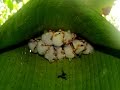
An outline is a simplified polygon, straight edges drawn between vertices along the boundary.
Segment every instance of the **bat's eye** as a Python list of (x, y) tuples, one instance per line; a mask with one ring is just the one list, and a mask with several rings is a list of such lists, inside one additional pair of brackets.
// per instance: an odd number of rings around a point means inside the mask
[(80, 45), (83, 46), (85, 45)]

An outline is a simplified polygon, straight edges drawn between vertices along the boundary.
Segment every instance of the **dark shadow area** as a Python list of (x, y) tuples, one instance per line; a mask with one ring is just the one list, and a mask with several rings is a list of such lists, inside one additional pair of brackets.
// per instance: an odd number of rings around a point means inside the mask
[(111, 55), (120, 59), (120, 50), (118, 50), (111, 48), (100, 45), (97, 45), (90, 42), (87, 38), (83, 37), (86, 41), (90, 43), (95, 49), (96, 50), (97, 50), (103, 53)]
[(61, 78), (62, 79), (67, 80), (66, 74), (67, 75), (62, 68), (61, 73), (61, 74), (57, 76), (57, 78)]
[(0, 54), (1, 54), (8, 51), (13, 50), (19, 47), (26, 45), (28, 41), (26, 41), (28, 40), (24, 41), (21, 43), (14, 45), (8, 47), (0, 50)]
[(120, 59), (120, 50), (118, 50), (106, 47), (102, 46), (95, 46), (95, 49), (101, 52), (111, 55)]
[[(24, 40), (24, 41), (15, 45), (10, 46), (2, 49), (0, 49), (0, 54), (5, 52), (8, 51), (15, 49), (19, 47), (21, 47), (28, 44), (29, 38), (28, 40)], [(41, 32), (36, 34), (31, 38), (35, 38), (39, 36), (40, 36)], [(42, 31), (42, 33), (43, 33), (43, 32)]]
[[(104, 53), (111, 55), (120, 59), (120, 50), (116, 50), (111, 48), (106, 47), (97, 45), (93, 45), (95, 49), (96, 50), (97, 50)], [(6, 48), (0, 50), (0, 54), (1, 54), (8, 51), (13, 50), (19, 47), (21, 47), (25, 45), (27, 45), (28, 41), (29, 40), (26, 40), (16, 45), (10, 46)], [(62, 73), (64, 73), (63, 70)], [(33, 36), (33, 38), (34, 38), (34, 37)]]
[[(91, 43), (95, 49), (101, 52), (111, 55), (120, 59), (120, 50), (117, 50), (110, 48), (98, 45), (93, 45), (95, 44)], [(21, 47), (28, 44), (29, 39), (27, 40), (26, 40), (22, 42), (15, 45), (10, 46), (6, 48), (0, 50), (0, 54), (1, 54), (7, 51), (13, 50), (19, 47)], [(42, 31), (38, 33), (33, 36), (32, 38), (35, 38), (39, 36), (46, 31)], [(81, 36), (81, 39), (85, 39), (88, 43), (90, 41), (85, 38)], [(38, 29), (39, 29), (39, 28), (38, 27)]]

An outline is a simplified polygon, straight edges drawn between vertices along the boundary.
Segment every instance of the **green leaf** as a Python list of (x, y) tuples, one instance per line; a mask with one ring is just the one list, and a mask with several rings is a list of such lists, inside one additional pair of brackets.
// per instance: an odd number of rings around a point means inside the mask
[(8, 7), (10, 10), (13, 10), (13, 0), (4, 0), (4, 2)]
[(70, 0), (72, 1), (64, 0), (59, 0), (61, 1), (55, 0), (44, 1), (42, 0), (33, 0), (35, 1), (31, 1), (25, 5), (24, 5), (22, 9), (20, 10), (3, 25), (1, 26), (0, 35), (0, 44), (1, 42), (0, 49), (1, 49), (17, 44), (25, 40), (29, 39), (35, 35), (35, 34), (40, 33), (40, 34), (45, 30), (50, 30), (48, 29), (57, 30), (60, 28), (64, 29), (65, 30), (71, 30), (71, 31), (76, 33), (81, 36), (82, 36), (94, 44), (100, 45), (111, 48), (115, 49), (120, 50), (120, 33), (115, 27), (105, 20), (105, 18), (104, 18), (92, 8), (85, 7), (87, 6), (82, 4), (81, 3), (81, 2), (77, 0)]
[(104, 7), (105, 8), (112, 7), (113, 4), (115, 0), (79, 0), (77, 1), (82, 1), (83, 4), (87, 5), (87, 7), (91, 7), (95, 9), (100, 13), (102, 14), (103, 12)]
[[(3, 90), (119, 90), (120, 88), (120, 58), (116, 57), (115, 56), (120, 56), (119, 50), (118, 52), (113, 52), (114, 50), (115, 49), (105, 50), (104, 54), (104, 49), (106, 48), (98, 47), (93, 54), (87, 55), (83, 55), (80, 57), (75, 58), (70, 62), (66, 59), (51, 64), (43, 57), (29, 52), (28, 46), (24, 45), (26, 46), (18, 47), (8, 48), (9, 50), (2, 51), (0, 50), (0, 88)], [(63, 29), (71, 29), (72, 31), (77, 33), (85, 37), (90, 41), (96, 44), (103, 45), (116, 45), (108, 38), (114, 37), (112, 40), (114, 41), (115, 39), (120, 40), (114, 36), (109, 36), (113, 34), (111, 33), (118, 33), (113, 35), (120, 35), (117, 31), (113, 26), (106, 21), (100, 16), (95, 11), (87, 9), (83, 7), (76, 9), (76, 6), (73, 2), (67, 2), (68, 7), (63, 4), (63, 0), (57, 1), (61, 3), (59, 3), (57, 8), (48, 8), (49, 3), (45, 4), (48, 1), (42, 0), (34, 0), (29, 3), (29, 4), (22, 7), (27, 9), (22, 9), (3, 25), (0, 31), (0, 49), (10, 46), (17, 44), (32, 37), (34, 35), (40, 31), (40, 35), (43, 31), (41, 30), (50, 29), (56, 29), (56, 30), (62, 26)], [(60, 76), (63, 70), (66, 74), (67, 81), (61, 78), (57, 78), (59, 74)], [(50, 1), (51, 5), (56, 6), (56, 3), (51, 2)], [(75, 13), (75, 15), (79, 15), (78, 13), (80, 13), (80, 17), (79, 16), (75, 17), (73, 13)], [(73, 4), (74, 5), (75, 9), (70, 8)], [(109, 29), (113, 30), (115, 30), (110, 33)], [(101, 30), (101, 29), (105, 31), (104, 34)], [(59, 7), (62, 3), (63, 7)], [(104, 24), (108, 26), (104, 28)], [(99, 50), (97, 49), (102, 50), (102, 52), (98, 51)], [(106, 53), (112, 53), (111, 55)], [(87, 13), (90, 11), (92, 13)], [(101, 37), (96, 37), (100, 35)], [(40, 29), (35, 29), (35, 28), (39, 28)], [(73, 15), (72, 19), (71, 15)], [(41, 12), (46, 11), (43, 13)], [(112, 56), (114, 54), (116, 55)], [(46, 1), (44, 2), (41, 1)], [(59, 11), (60, 13), (57, 12)], [(47, 18), (45, 19), (42, 18)], [(68, 22), (73, 22), (71, 23)], [(99, 43), (101, 42), (102, 44)], [(109, 42), (107, 43), (104, 42)]]
[[(87, 55), (83, 55), (80, 57), (74, 58), (70, 63), (69, 60), (65, 59), (62, 61), (55, 62), (51, 64), (43, 57), (29, 52), (28, 46), (23, 46), (0, 54), (0, 87), (4, 90), (119, 90), (120, 88), (120, 59), (112, 56), (111, 55), (100, 52), (97, 49), (93, 54)], [(67, 81), (61, 78), (56, 78), (63, 73), (62, 72), (63, 70), (66, 74)]]

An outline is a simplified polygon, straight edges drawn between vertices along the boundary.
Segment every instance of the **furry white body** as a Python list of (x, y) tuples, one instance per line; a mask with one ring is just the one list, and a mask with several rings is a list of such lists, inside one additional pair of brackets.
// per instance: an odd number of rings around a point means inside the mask
[(66, 56), (65, 55), (63, 48), (62, 50), (62, 47), (56, 47), (55, 50), (56, 48), (56, 53), (57, 59), (61, 60), (62, 59)]
[(71, 45), (66, 45), (64, 48), (65, 56), (68, 58), (74, 58), (75, 56), (74, 52), (73, 51), (73, 47), (72, 49)]
[(87, 42), (86, 48), (83, 52), (83, 54), (88, 54), (92, 53), (94, 49), (92, 45), (88, 43)]
[(32, 39), (31, 39), (29, 43), (28, 44), (29, 49), (34, 53), (37, 53), (37, 48), (36, 50), (37, 42), (38, 41), (36, 41)]
[(52, 45), (45, 54), (45, 58), (49, 60), (51, 62), (52, 62), (56, 59), (54, 47)]
[(55, 32), (53, 35), (52, 42), (53, 40), (53, 45), (56, 46), (62, 46), (63, 44), (63, 38), (64, 34), (63, 33), (59, 31), (60, 32)]
[(38, 42), (37, 49), (37, 50), (40, 55), (44, 55), (50, 47), (51, 46), (46, 46), (44, 42), (41, 40)]
[(85, 54), (89, 54), (92, 53), (94, 49), (91, 44), (88, 43), (84, 40), (82, 39), (78, 40), (80, 39), (76, 39), (76, 34), (72, 33), (69, 31), (64, 31), (60, 30), (56, 32), (54, 32), (50, 31), (46, 33), (45, 33), (40, 37), (33, 39), (30, 40), (30, 42), (28, 42), (29, 49), (34, 53), (37, 53), (41, 55), (44, 55), (45, 58), (51, 62), (53, 62), (57, 59), (60, 60), (66, 57), (67, 58), (71, 59), (75, 57), (77, 53), (77, 55)]
[(86, 43), (84, 43), (80, 40), (75, 39), (75, 41), (74, 39), (72, 43), (73, 43), (74, 50), (76, 54), (80, 54), (85, 48), (86, 47)]
[(52, 42), (53, 32), (46, 32), (48, 33), (44, 33), (41, 38), (42, 38), (42, 41), (47, 45), (52, 45), (53, 43)]

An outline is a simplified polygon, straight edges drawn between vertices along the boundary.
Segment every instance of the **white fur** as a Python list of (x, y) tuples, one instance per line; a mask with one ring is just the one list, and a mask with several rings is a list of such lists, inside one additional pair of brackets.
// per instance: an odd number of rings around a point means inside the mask
[(65, 55), (67, 58), (74, 58), (75, 56), (73, 51), (73, 47), (72, 49), (71, 45), (67, 45), (64, 47)]
[(63, 44), (63, 36), (64, 36), (62, 32), (58, 31), (60, 32), (55, 32), (53, 35), (53, 39), (52, 39), (54, 47), (55, 46), (62, 46)]
[(28, 42), (28, 46), (29, 48), (33, 53), (37, 53), (37, 48), (36, 50), (37, 43), (38, 42), (32, 39)]
[(38, 43), (37, 48), (37, 50), (40, 55), (44, 55), (49, 48), (51, 46), (46, 46), (42, 40), (41, 39)]
[(80, 40), (76, 39), (76, 34), (72, 33), (69, 31), (66, 32), (66, 31), (59, 30), (58, 32), (54, 32), (50, 31), (46, 33), (45, 33), (41, 36), (34, 39), (31, 39), (28, 43), (29, 49), (30, 47), (31, 52), (41, 54), (39, 55), (44, 55), (44, 57), (48, 60), (50, 61), (48, 62), (54, 62), (56, 58), (57, 59), (60, 60), (64, 58), (65, 57), (70, 59), (74, 58), (76, 54), (89, 54), (93, 52), (94, 48), (91, 46), (93, 45), (91, 45), (84, 40)]
[(64, 42), (65, 44), (69, 44), (75, 37), (75, 35), (69, 31), (68, 32), (64, 32)]
[(92, 45), (88, 43), (87, 42), (86, 50), (82, 52), (84, 53), (82, 54), (88, 54), (92, 53), (94, 49)]
[(53, 32), (46, 32), (48, 33), (44, 33), (41, 38), (42, 38), (42, 40), (45, 44), (50, 45), (54, 44), (52, 42)]
[(54, 47), (52, 45), (45, 54), (45, 58), (49, 60), (51, 62), (52, 62), (56, 59)]
[(57, 59), (59, 59), (59, 60), (64, 58), (65, 56), (64, 49), (63, 51), (62, 47), (56, 47), (55, 50), (56, 48)]
[(74, 40), (73, 40), (72, 44), (73, 42), (73, 46), (75, 50), (76, 55), (77, 54), (80, 54), (84, 49), (85, 51), (86, 43), (84, 43), (81, 41), (76, 39)]

